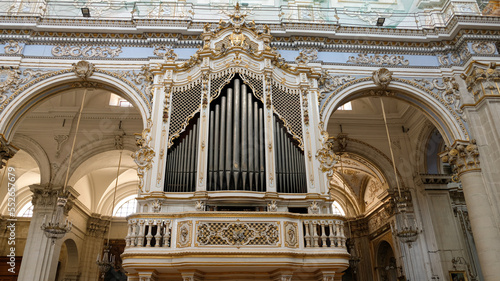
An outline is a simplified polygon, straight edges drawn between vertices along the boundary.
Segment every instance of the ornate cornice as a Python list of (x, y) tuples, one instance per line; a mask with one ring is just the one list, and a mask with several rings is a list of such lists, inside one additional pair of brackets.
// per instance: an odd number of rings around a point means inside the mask
[(439, 155), (442, 159), (443, 162), (451, 164), (455, 173), (454, 180), (457, 181), (462, 174), (473, 171), (480, 171), (479, 151), (475, 140), (468, 141), (462, 140), (457, 140), (454, 144), (449, 147), (446, 147), (444, 152), (440, 153)]

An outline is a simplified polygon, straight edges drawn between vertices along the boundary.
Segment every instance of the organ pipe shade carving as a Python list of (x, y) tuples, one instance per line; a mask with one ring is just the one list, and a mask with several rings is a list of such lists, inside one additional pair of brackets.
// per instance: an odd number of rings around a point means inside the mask
[(274, 115), (274, 136), (275, 166), (277, 190), (280, 193), (307, 193), (307, 183), (305, 167), (305, 160), (303, 151), (300, 149), (298, 143), (288, 134), (283, 122)]
[(200, 123), (199, 113), (189, 122), (189, 124), (185, 130), (174, 142), (172, 146), (168, 149), (167, 158), (165, 184), (164, 188), (166, 192), (194, 192), (196, 188), (197, 160), (198, 158), (198, 134)]
[(250, 88), (241, 81), (240, 77), (236, 76), (230, 83), (223, 88), (219, 97), (212, 102), (210, 108), (207, 184), (207, 191), (231, 190), (265, 191), (265, 164), (264, 117), (264, 111), (262, 103), (255, 98)]

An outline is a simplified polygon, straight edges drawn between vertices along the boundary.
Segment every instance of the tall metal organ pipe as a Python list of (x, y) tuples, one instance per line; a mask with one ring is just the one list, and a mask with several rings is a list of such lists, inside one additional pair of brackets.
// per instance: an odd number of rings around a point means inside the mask
[(173, 145), (167, 150), (167, 158), (164, 190), (167, 192), (194, 192), (196, 188), (196, 180), (197, 168), (196, 164), (198, 156), (198, 138), (199, 118), (197, 116), (192, 119), (184, 132), (175, 140)]
[(257, 100), (247, 86), (239, 78), (235, 78), (230, 84), (223, 88), (220, 97), (211, 102), (209, 120), (209, 157), (207, 187), (207, 191), (228, 190), (265, 191), (264, 141), (264, 133), (263, 104)]

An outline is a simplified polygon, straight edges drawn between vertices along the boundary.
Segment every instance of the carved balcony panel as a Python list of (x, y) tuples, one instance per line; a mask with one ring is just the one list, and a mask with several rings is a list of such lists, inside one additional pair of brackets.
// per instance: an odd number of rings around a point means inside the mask
[(317, 214), (299, 214), (271, 212), (185, 212), (184, 213), (154, 214), (149, 213), (137, 214), (128, 217), (128, 232), (126, 238), (126, 248), (122, 256), (124, 268), (131, 274), (154, 268), (159, 274), (161, 280), (181, 280), (181, 272), (196, 270), (204, 275), (213, 277), (228, 271), (227, 267), (231, 265), (231, 272), (252, 275), (260, 280), (266, 280), (261, 274), (271, 275), (277, 271), (300, 268), (300, 274), (311, 277), (319, 271), (330, 270), (341, 272), (348, 267), (349, 254), (346, 249), (346, 239), (344, 231), (345, 218), (333, 215)]

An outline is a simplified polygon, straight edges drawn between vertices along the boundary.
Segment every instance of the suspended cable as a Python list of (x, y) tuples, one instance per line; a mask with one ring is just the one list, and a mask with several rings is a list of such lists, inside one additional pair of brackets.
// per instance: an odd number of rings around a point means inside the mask
[(111, 217), (109, 225), (107, 241), (107, 245), (109, 246), (111, 227), (113, 214), (115, 205), (116, 197), (116, 193), (118, 182), (120, 169), (121, 167), (122, 154), (123, 152), (121, 149), (120, 153), (118, 166), (117, 173), (114, 190), (113, 196), (113, 200), (111, 212)]
[(384, 105), (382, 98), (380, 98), (381, 105), (382, 109), (383, 116), (386, 132), (389, 144), (390, 151), (392, 163), (398, 191), (399, 198), (401, 198), (401, 193), (399, 181), (395, 164), (394, 155), (393, 151), (392, 144), (388, 127), (387, 122)]
[(76, 141), (78, 131), (80, 123), (82, 113), (87, 92), (87, 88), (85, 88), (84, 91), (80, 108), (78, 114), (77, 125), (76, 123), (75, 133), (68, 162), (67, 170), (66, 174), (65, 181), (62, 191), (62, 195), (65, 192), (69, 178), (70, 166), (71, 166), (72, 158)]

